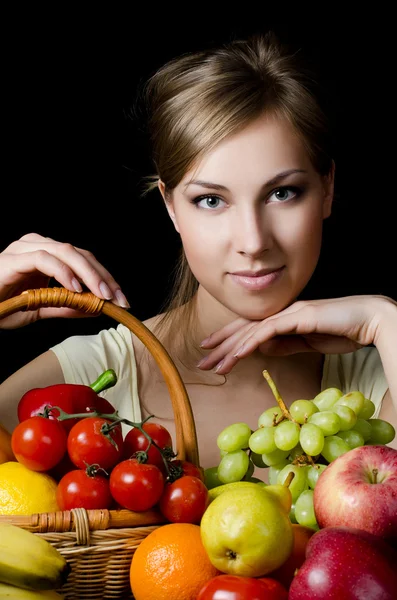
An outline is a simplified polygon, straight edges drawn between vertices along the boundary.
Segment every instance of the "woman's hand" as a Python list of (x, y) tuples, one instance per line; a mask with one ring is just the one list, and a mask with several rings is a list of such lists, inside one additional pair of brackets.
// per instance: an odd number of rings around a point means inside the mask
[[(75, 292), (83, 292), (82, 283), (92, 292), (100, 298), (112, 300), (121, 307), (129, 308), (128, 303), (118, 284), (110, 274), (96, 259), (91, 252), (73, 246), (68, 243), (62, 243), (38, 234), (33, 233), (26, 235), (9, 245), (0, 255), (0, 301), (18, 295), (28, 289), (47, 287), (51, 277), (68, 290)], [(6, 329), (20, 327), (41, 318), (66, 316), (71, 317), (82, 317), (81, 312), (66, 308), (41, 308), (37, 311), (19, 312), (0, 320), (0, 328)]]
[(269, 356), (282, 356), (305, 352), (319, 352), (325, 354), (338, 354), (352, 352), (361, 347), (374, 343), (385, 303), (395, 303), (385, 296), (351, 296), (343, 298), (296, 302), (284, 310), (262, 321), (250, 321), (240, 318), (214, 333), (201, 344), (204, 349), (214, 349), (197, 365), (205, 371), (215, 367), (216, 373), (225, 374), (229, 373), (239, 360), (258, 350)]

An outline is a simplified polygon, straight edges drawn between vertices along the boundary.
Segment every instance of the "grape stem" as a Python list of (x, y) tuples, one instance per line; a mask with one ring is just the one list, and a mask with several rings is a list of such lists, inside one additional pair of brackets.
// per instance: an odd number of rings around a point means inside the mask
[[(272, 391), (273, 394), (282, 412), (282, 416), (278, 419), (274, 421), (274, 426), (276, 426), (284, 420), (287, 419), (293, 422), (298, 423), (299, 427), (301, 427), (299, 423), (293, 418), (288, 409), (285, 403), (281, 397), (276, 385), (267, 370), (263, 370), (262, 373)], [(305, 464), (311, 464), (312, 466), (316, 466), (315, 462), (311, 456), (305, 453), (301, 456), (304, 457), (304, 463), (301, 460), (294, 463), (300, 465), (299, 463)]]
[[(286, 405), (281, 397), (279, 392), (273, 380), (267, 370), (263, 370), (262, 373), (272, 391), (273, 394), (283, 414), (283, 418), (285, 418), (293, 422), (297, 422), (291, 415)], [(284, 419), (279, 419), (276, 424), (280, 423)]]

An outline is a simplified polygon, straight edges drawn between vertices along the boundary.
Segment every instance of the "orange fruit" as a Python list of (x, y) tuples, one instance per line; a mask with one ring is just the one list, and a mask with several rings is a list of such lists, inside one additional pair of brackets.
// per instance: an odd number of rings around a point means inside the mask
[(185, 523), (172, 523), (161, 526), (149, 534), (139, 545), (133, 556), (130, 569), (130, 581), (135, 600), (196, 600), (199, 591), (208, 580), (219, 574), (218, 570), (212, 565), (201, 541), (200, 525)]
[(309, 540), (316, 531), (317, 530), (298, 524), (292, 524), (292, 528), (294, 536), (294, 542), (292, 551), (288, 559), (277, 569), (271, 573), (270, 572), (267, 576), (275, 579), (284, 585), (288, 590), (295, 575), (295, 571), (300, 568), (305, 560), (306, 547)]

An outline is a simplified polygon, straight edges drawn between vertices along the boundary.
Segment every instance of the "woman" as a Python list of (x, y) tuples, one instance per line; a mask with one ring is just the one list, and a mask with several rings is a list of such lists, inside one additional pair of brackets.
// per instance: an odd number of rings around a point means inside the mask
[[(315, 270), (320, 255), (323, 222), (332, 210), (335, 167), (326, 119), (312, 90), (312, 81), (292, 53), (287, 52), (271, 34), (233, 43), (220, 48), (177, 58), (164, 66), (149, 81), (146, 88), (152, 149), (156, 173), (149, 181), (148, 191), (158, 187), (182, 243), (183, 251), (174, 298), (165, 312), (144, 322), (167, 347), (188, 389), (198, 434), (201, 465), (206, 468), (218, 464), (217, 434), (228, 424), (243, 421), (256, 430), (259, 415), (274, 404), (274, 398), (261, 373), (267, 368), (287, 404), (298, 398), (312, 399), (322, 389), (335, 386), (345, 391), (359, 389), (376, 404), (376, 415), (397, 425), (397, 303), (388, 296), (362, 296), (312, 301), (296, 301)], [(129, 330), (120, 325), (93, 336), (75, 336), (52, 348), (7, 379), (0, 388), (0, 420), (11, 428), (16, 422), (16, 404), (26, 389), (62, 382), (91, 383), (102, 369), (114, 368), (119, 383), (105, 394), (123, 416), (137, 422), (151, 413), (174, 434), (173, 419), (167, 388), (151, 356)], [(49, 270), (66, 288), (79, 290), (81, 280), (96, 294), (126, 306), (117, 284), (95, 259), (84, 251), (35, 237), (15, 243), (16, 252), (23, 256), (30, 244), (34, 251), (46, 244), (58, 270)], [(43, 310), (33, 318), (48, 316)]]

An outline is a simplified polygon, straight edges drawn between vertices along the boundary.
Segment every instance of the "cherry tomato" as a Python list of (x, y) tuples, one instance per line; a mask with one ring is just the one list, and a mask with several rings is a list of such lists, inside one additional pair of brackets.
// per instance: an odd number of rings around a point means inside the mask
[(187, 475), (181, 477), (173, 482), (165, 485), (164, 492), (160, 500), (159, 507), (161, 512), (170, 522), (179, 523), (187, 523), (198, 524), (209, 503), (209, 493), (204, 483), (197, 477)]
[[(116, 411), (110, 402), (97, 394), (90, 386), (78, 384), (56, 384), (42, 388), (35, 388), (28, 391), (23, 395), (18, 404), (18, 420), (21, 422), (39, 413), (43, 413), (46, 406), (52, 407), (57, 406), (65, 412), (69, 414), (91, 412), (95, 409), (105, 414), (110, 414)], [(63, 428), (68, 432), (79, 419), (69, 419), (62, 421)], [(59, 410), (55, 409), (49, 414), (49, 418), (54, 420), (60, 415)]]
[(160, 469), (154, 465), (146, 463), (140, 463), (137, 459), (133, 458), (120, 462), (115, 466), (110, 475), (110, 491), (112, 496), (117, 503), (124, 508), (137, 512), (149, 510), (158, 502), (163, 492), (165, 480), (163, 475)]
[(110, 493), (109, 480), (105, 477), (94, 471), (92, 476), (85, 470), (79, 469), (68, 472), (59, 482), (57, 488), (57, 502), (61, 510), (70, 510), (74, 508), (97, 509), (106, 509), (111, 506), (113, 499)]
[(89, 465), (97, 465), (106, 471), (110, 470), (121, 460), (123, 452), (123, 439), (120, 427), (113, 428), (106, 436), (101, 430), (106, 423), (110, 424), (111, 421), (98, 417), (87, 417), (75, 424), (69, 433), (67, 440), (67, 447), (70, 458), (77, 467), (84, 470)]
[(11, 446), (17, 461), (34, 471), (48, 471), (61, 461), (66, 452), (67, 444), (67, 434), (61, 425), (58, 421), (36, 416), (25, 420), (17, 425), (12, 434), (11, 441)]
[(182, 471), (182, 475), (190, 475), (196, 477), (200, 479), (204, 482), (204, 476), (203, 472), (201, 468), (188, 461), (176, 459), (169, 462), (169, 467), (172, 471), (173, 467), (179, 467)]
[[(132, 428), (126, 435), (124, 439), (124, 459), (132, 458), (134, 454), (139, 451), (146, 451), (149, 445), (149, 441), (138, 428)], [(142, 426), (142, 428), (161, 449), (170, 448), (172, 449), (172, 439), (170, 434), (166, 428), (157, 423), (146, 422)], [(148, 452), (148, 463), (156, 465), (164, 472), (164, 463), (161, 454), (157, 448), (152, 445)]]
[(196, 600), (287, 600), (288, 596), (287, 590), (278, 582), (269, 578), (258, 579), (233, 575), (222, 574), (214, 577), (207, 582), (200, 591)]

